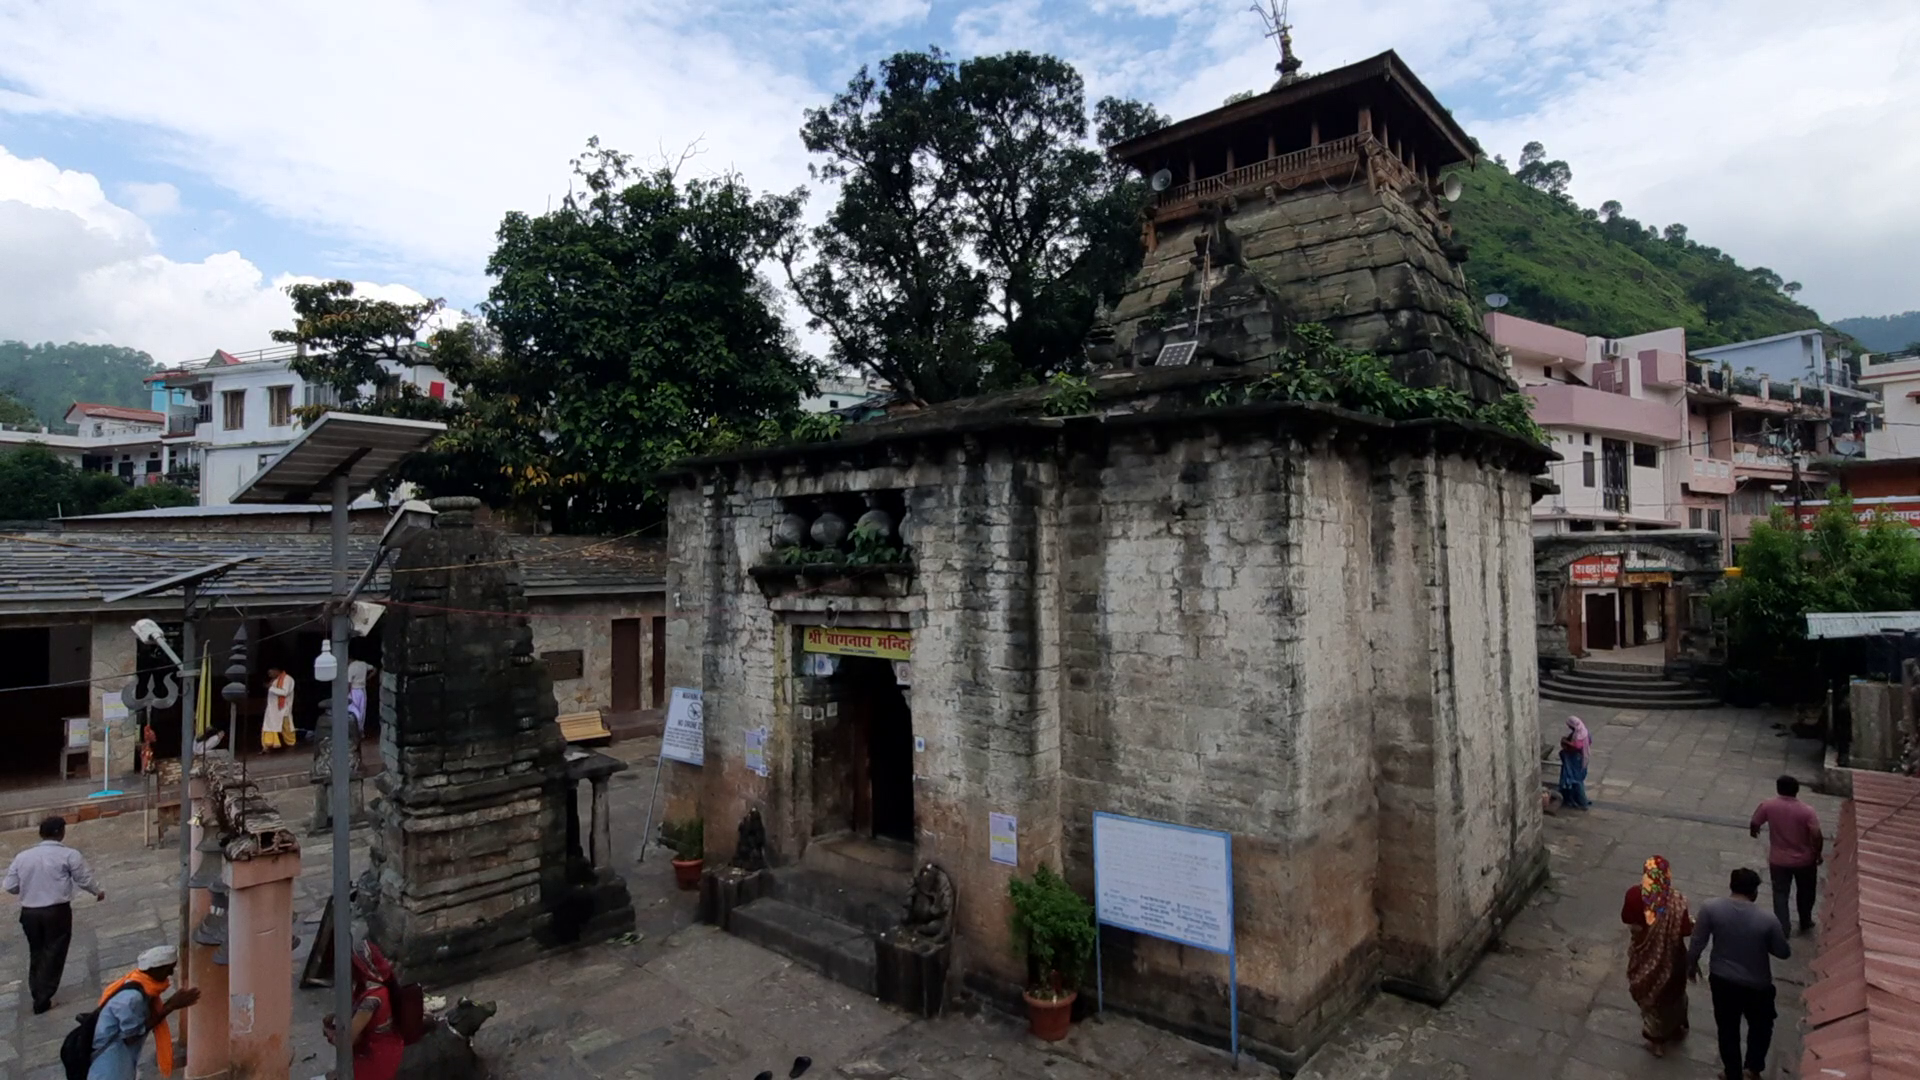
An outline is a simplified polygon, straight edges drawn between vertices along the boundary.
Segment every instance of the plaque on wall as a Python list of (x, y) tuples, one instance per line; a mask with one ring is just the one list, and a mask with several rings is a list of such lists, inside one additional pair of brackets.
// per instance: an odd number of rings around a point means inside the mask
[(551, 678), (556, 681), (581, 678), (583, 674), (583, 651), (578, 649), (556, 651), (544, 653), (541, 657), (547, 668)]

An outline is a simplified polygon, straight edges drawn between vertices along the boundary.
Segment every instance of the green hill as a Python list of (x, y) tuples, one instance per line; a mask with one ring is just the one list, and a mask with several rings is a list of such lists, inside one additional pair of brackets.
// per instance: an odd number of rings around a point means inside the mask
[(1920, 311), (1910, 311), (1901, 314), (1875, 317), (1856, 317), (1837, 320), (1833, 325), (1861, 342), (1867, 349), (1877, 352), (1904, 350), (1920, 342)]
[(1580, 207), (1567, 198), (1525, 184), (1501, 165), (1483, 160), (1476, 169), (1460, 171), (1464, 194), (1451, 208), (1458, 239), (1470, 249), (1466, 272), (1476, 296), (1500, 292), (1511, 299), (1504, 312), (1597, 336), (1624, 336), (1678, 325), (1687, 329), (1690, 346), (1710, 346), (1825, 325), (1815, 311), (1794, 301), (1787, 290), (1799, 288), (1764, 268), (1744, 268), (1730, 255), (1690, 239), (1681, 225), (1655, 231), (1623, 214), (1617, 204), (1607, 204), (1608, 214)]
[(145, 352), (119, 346), (72, 343), (61, 345), (50, 343), (31, 345), (17, 341), (0, 341), (0, 392), (26, 405), (42, 423), (55, 431), (65, 431), (63, 416), (76, 401), (141, 408), (149, 406), (150, 395), (141, 379), (155, 370), (153, 359)]

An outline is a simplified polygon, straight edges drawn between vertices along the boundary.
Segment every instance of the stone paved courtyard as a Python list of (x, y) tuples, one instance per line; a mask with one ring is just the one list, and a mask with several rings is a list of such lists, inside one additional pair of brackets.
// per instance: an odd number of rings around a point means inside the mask
[[(1772, 714), (1728, 709), (1667, 713), (1580, 709), (1596, 737), (1590, 814), (1566, 813), (1547, 819), (1554, 876), (1449, 1004), (1437, 1010), (1384, 996), (1342, 1030), (1299, 1074), (1317, 1080), (1538, 1077), (1553, 1080), (1713, 1076), (1712, 1030), (1703, 990), (1694, 993), (1695, 1034), (1679, 1054), (1655, 1061), (1642, 1048), (1624, 977), (1625, 929), (1618, 922), (1619, 899), (1647, 854), (1666, 854), (1694, 905), (1721, 893), (1731, 867), (1764, 864), (1763, 844), (1744, 833), (1746, 816), (1782, 770), (1813, 776), (1818, 746), (1781, 737)], [(496, 1077), (749, 1080), (763, 1069), (782, 1077), (796, 1054), (813, 1058), (812, 1076), (873, 1080), (1088, 1080), (1232, 1074), (1226, 1055), (1120, 1018), (1078, 1025), (1069, 1041), (1047, 1048), (1030, 1041), (1013, 1019), (992, 1013), (918, 1022), (750, 944), (693, 924), (691, 895), (672, 891), (669, 869), (659, 855), (635, 865), (650, 767), (615, 777), (615, 818), (639, 915), (637, 940), (553, 957), (464, 986), (434, 989), (499, 1002), (499, 1012), (475, 1042)], [(32, 1017), (21, 985), (26, 965), (24, 940), (12, 927), (0, 932), (0, 1075), (37, 1079), (58, 1077), (57, 1043), (106, 979), (122, 972), (141, 949), (172, 938), (174, 853), (143, 849), (139, 817), (75, 824), (68, 839), (91, 857), (110, 899), (77, 905), (75, 942), (54, 1013)], [(1799, 998), (1812, 942), (1797, 938), (1795, 959), (1782, 967), (1781, 1020), (1770, 1078), (1795, 1076)], [(330, 1006), (326, 991), (298, 991), (294, 1077), (316, 1076), (329, 1066), (317, 1019)], [(308, 942), (327, 894), (328, 844), (309, 840), (295, 906)], [(1542, 701), (1543, 743), (1557, 736), (1567, 707)], [(0, 857), (6, 858), (36, 838), (19, 831), (0, 835)], [(308, 793), (280, 796), (291, 817), (305, 813)], [(1835, 818), (1834, 800), (1811, 796), (1826, 823)], [(1271, 1074), (1249, 1058), (1241, 1075)]]

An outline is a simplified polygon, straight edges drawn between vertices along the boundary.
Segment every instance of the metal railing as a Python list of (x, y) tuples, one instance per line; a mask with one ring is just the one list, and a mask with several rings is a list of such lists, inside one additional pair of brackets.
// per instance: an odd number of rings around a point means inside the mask
[(1370, 132), (1362, 132), (1259, 161), (1213, 176), (1200, 178), (1168, 189), (1159, 196), (1157, 208), (1164, 209), (1185, 205), (1205, 198), (1223, 195), (1270, 180), (1282, 180), (1295, 173), (1303, 173), (1327, 166), (1351, 162), (1358, 166), (1369, 152), (1376, 152), (1375, 163), (1395, 172), (1393, 179), (1404, 184), (1414, 174), (1388, 152)]

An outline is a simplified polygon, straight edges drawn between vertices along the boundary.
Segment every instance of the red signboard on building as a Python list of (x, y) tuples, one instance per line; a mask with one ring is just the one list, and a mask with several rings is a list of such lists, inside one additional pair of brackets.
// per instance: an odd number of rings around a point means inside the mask
[(1619, 584), (1623, 558), (1619, 555), (1594, 555), (1578, 559), (1569, 565), (1570, 584), (1579, 587), (1610, 587)]
[[(1920, 526), (1920, 497), (1902, 496), (1858, 499), (1853, 501), (1853, 514), (1862, 529), (1869, 527), (1877, 516), (1910, 526)], [(1811, 500), (1800, 503), (1799, 519), (1802, 529), (1810, 529), (1820, 512), (1831, 504), (1826, 500)]]

